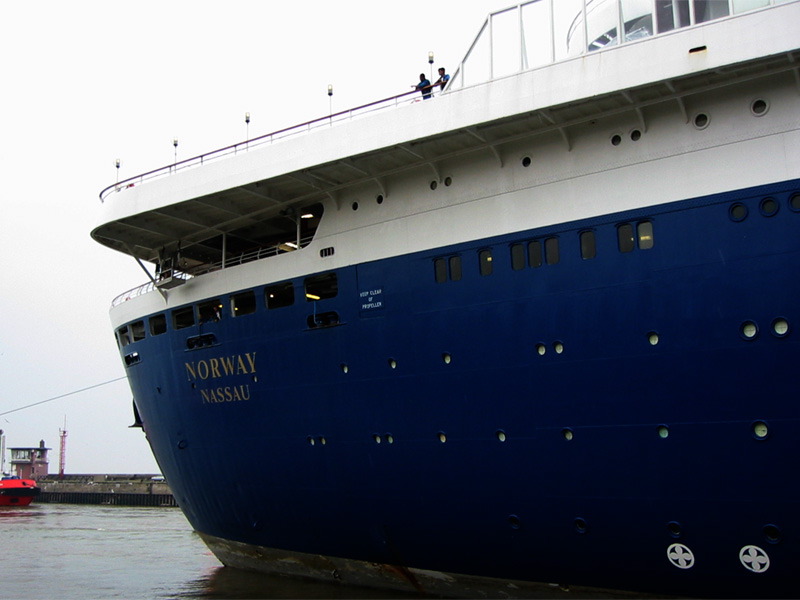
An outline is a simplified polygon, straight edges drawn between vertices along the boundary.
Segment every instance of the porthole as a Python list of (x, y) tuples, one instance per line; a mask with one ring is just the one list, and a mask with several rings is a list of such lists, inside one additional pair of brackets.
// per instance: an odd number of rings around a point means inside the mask
[(586, 533), (588, 529), (588, 525), (585, 519), (579, 517), (574, 520), (574, 526), (577, 532), (581, 534)]
[(740, 329), (740, 334), (744, 339), (749, 340), (755, 339), (758, 333), (758, 328), (755, 322), (751, 321), (746, 321), (741, 324)]
[(445, 186), (450, 186), (452, 183), (452, 178), (450, 177), (446, 177), (444, 181)]
[(562, 436), (565, 440), (569, 441), (573, 440), (574, 436), (572, 429), (568, 428), (564, 428), (561, 432)]
[(450, 364), (452, 359), (451, 355), (448, 353), (443, 353), (442, 355), (442, 359), (445, 364)]
[(386, 441), (388, 444), (392, 444), (394, 443), (394, 439), (392, 434), (387, 433), (385, 437)]
[(521, 529), (521, 522), (518, 516), (513, 514), (508, 516), (508, 522), (512, 529), (517, 530)]
[(611, 142), (613, 146), (618, 146), (620, 145), (622, 141), (622, 137), (618, 134), (614, 134), (611, 138)]
[(341, 371), (346, 374), (349, 372), (349, 368), (347, 364), (342, 363), (340, 366)]
[(758, 440), (763, 440), (767, 438), (769, 431), (767, 424), (763, 421), (757, 421), (753, 423), (752, 428), (753, 436)]
[(564, 351), (564, 347), (563, 343), (556, 341), (558, 342), (554, 342), (553, 346), (554, 350), (557, 354), (562, 354)]
[(630, 139), (633, 141), (637, 141), (641, 139), (642, 134), (640, 130), (636, 129), (634, 129), (630, 134)]
[(789, 323), (785, 318), (779, 317), (774, 320), (771, 325), (772, 333), (777, 337), (785, 337), (789, 332)]
[(353, 202), (351, 206), (353, 211), (354, 211), (358, 210), (359, 206), (358, 202)]
[(750, 110), (754, 116), (762, 116), (768, 112), (769, 108), (769, 103), (765, 100), (760, 98), (753, 101), (750, 106)]
[(327, 443), (327, 441), (325, 437), (324, 436), (320, 436), (318, 439), (318, 440), (321, 445), (326, 445)]
[(430, 182), (430, 189), (432, 190), (436, 190), (438, 186), (438, 182), (435, 180), (434, 180)]
[(445, 433), (443, 432), (439, 432), (438, 434), (438, 438), (441, 443), (446, 443), (447, 439), (447, 437)]
[(701, 130), (706, 128), (709, 124), (710, 120), (709, 116), (705, 113), (699, 113), (693, 118), (693, 123), (696, 129)]
[(505, 442), (507, 438), (506, 433), (502, 430), (498, 430), (497, 432), (496, 430), (496, 435), (497, 439), (501, 442)]
[(667, 529), (669, 533), (673, 538), (677, 538), (681, 537), (682, 531), (680, 523), (675, 521), (670, 521), (672, 522), (667, 523)]
[(654, 346), (658, 344), (659, 342), (659, 337), (657, 333), (655, 332), (650, 332), (647, 334), (647, 338), (650, 345)]
[(316, 444), (316, 440), (311, 436), (308, 436), (307, 439), (307, 443), (308, 441), (309, 445), (313, 446)]
[(389, 367), (392, 369), (396, 369), (397, 367), (397, 363), (395, 359), (389, 359), (388, 362)]
[(545, 344), (540, 343), (536, 345), (536, 352), (541, 356), (545, 355), (546, 351), (546, 347)]
[(763, 527), (763, 532), (766, 539), (769, 543), (776, 544), (780, 542), (782, 537), (780, 529), (776, 525), (772, 524), (768, 524)]
[(768, 197), (761, 200), (759, 207), (761, 214), (768, 217), (774, 216), (778, 212), (779, 206), (777, 200), (771, 197)]
[(745, 204), (739, 203), (733, 203), (729, 208), (729, 216), (732, 220), (736, 222), (740, 222), (747, 218), (748, 214), (748, 210)]
[(531, 165), (531, 161), (532, 162), (530, 157), (527, 156), (522, 159), (522, 166), (527, 168), (528, 167)]
[(789, 199), (789, 205), (792, 210), (796, 212), (800, 212), (800, 193), (794, 193)]
[(669, 427), (666, 425), (661, 425), (657, 427), (657, 431), (658, 435), (661, 439), (665, 439), (669, 437)]
[(380, 205), (381, 204), (382, 204), (384, 200), (384, 196), (382, 195), (378, 195), (376, 198), (376, 203)]
[(374, 442), (377, 444), (381, 444), (382, 440), (381, 436), (378, 434), (374, 434), (373, 437)]

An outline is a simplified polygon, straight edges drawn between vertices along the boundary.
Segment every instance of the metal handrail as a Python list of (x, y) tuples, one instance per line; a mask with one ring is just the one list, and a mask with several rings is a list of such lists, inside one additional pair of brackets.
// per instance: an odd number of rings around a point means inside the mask
[[(398, 106), (401, 99), (419, 93), (417, 89), (329, 115), (240, 142), (137, 175), (118, 182), (103, 189), (99, 194), (102, 203), (111, 192), (118, 192), (142, 183), (147, 180), (164, 176), (185, 168), (204, 164), (205, 162), (247, 150), (252, 146), (256, 146), (299, 134), (308, 132), (315, 128), (333, 124), (335, 122), (348, 120), (375, 111)], [(434, 86), (431, 85), (430, 95), (435, 95)]]

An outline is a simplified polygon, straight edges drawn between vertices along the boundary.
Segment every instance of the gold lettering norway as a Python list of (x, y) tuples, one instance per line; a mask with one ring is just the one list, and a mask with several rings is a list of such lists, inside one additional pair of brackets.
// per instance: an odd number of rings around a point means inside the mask
[[(256, 375), (256, 369), (255, 358), (256, 352), (217, 357), (184, 363), (188, 381), (208, 381), (230, 376), (249, 375)], [(198, 389), (203, 403), (220, 403), (250, 400), (251, 396), (249, 383), (234, 385), (220, 385)]]

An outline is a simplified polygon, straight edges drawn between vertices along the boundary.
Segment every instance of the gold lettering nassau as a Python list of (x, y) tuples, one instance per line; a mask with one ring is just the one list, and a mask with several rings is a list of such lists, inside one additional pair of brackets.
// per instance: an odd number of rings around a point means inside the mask
[[(232, 376), (251, 375), (256, 376), (256, 352), (248, 353), (217, 357), (184, 363), (186, 373), (188, 381), (193, 382), (197, 381), (204, 382)], [(198, 389), (203, 404), (215, 404), (250, 400), (251, 394), (249, 382), (235, 385), (218, 385), (212, 384), (208, 387)]]

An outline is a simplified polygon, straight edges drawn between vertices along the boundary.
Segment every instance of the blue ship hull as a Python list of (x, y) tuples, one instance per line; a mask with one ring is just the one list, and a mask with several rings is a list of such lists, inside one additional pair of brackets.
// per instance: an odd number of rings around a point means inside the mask
[[(800, 289), (800, 182), (796, 180), (513, 234), (337, 269), (337, 295), (309, 303), (298, 290), (291, 305), (268, 311), (262, 286), (255, 288), (256, 312), (153, 335), (122, 348), (138, 412), (158, 462), (192, 525), (202, 534), (258, 547), (511, 580), (538, 581), (691, 596), (793, 597), (795, 568), (800, 562), (797, 479), (792, 476), (799, 449), (795, 374), (800, 352), (797, 330)], [(512, 245), (558, 237), (559, 263), (513, 269)], [(652, 245), (620, 252), (618, 225), (652, 223)], [(445, 270), (442, 282), (435, 280), (436, 260), (461, 256), (461, 278)], [(596, 257), (581, 257), (580, 233), (594, 231)], [(491, 274), (480, 274), (482, 250), (491, 250)], [(228, 307), (229, 294), (215, 297)]]

